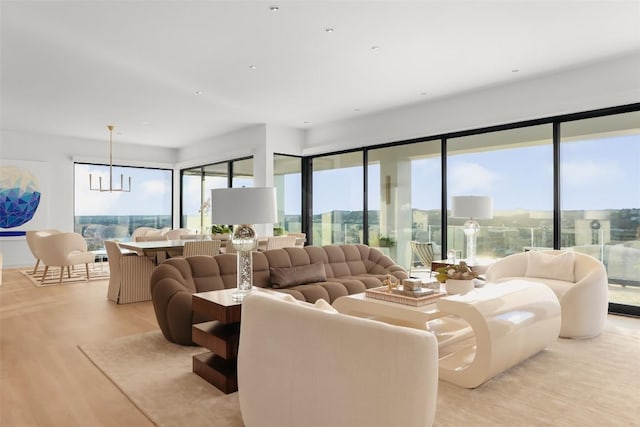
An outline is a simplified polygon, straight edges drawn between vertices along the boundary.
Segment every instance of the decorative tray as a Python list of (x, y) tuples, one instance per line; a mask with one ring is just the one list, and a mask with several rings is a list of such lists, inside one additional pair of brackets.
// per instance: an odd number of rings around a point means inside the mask
[[(401, 286), (397, 287), (400, 289), (395, 289), (390, 293), (385, 285), (380, 287), (366, 289), (365, 292), (366, 297), (413, 306), (420, 306), (430, 304), (433, 300), (448, 295), (444, 292), (426, 290), (422, 292), (417, 292), (403, 291)], [(415, 293), (415, 296), (410, 295)]]

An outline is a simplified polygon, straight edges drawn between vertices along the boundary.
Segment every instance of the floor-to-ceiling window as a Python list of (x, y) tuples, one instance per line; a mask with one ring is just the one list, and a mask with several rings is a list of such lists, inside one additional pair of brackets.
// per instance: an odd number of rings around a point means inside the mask
[(562, 227), (561, 244), (563, 248), (569, 248), (592, 255), (602, 261), (606, 267), (609, 281), (609, 294), (610, 302), (621, 304), (640, 306), (640, 111), (561, 123), (561, 133), (560, 170), (561, 220)]
[(363, 241), (363, 204), (363, 156), (361, 151), (350, 153), (338, 154), (313, 158), (312, 165), (312, 188), (313, 222), (312, 226), (313, 234), (313, 245), (320, 245), (351, 243), (359, 243)]
[(431, 141), (367, 150), (368, 237), (369, 245), (379, 247), (407, 269), (413, 261), (409, 241), (432, 242), (439, 258), (441, 222), (441, 140)]
[(253, 158), (245, 158), (189, 168), (181, 170), (181, 227), (187, 228), (197, 233), (209, 233), (212, 225), (210, 209), (211, 195), (211, 190), (215, 188), (228, 188), (231, 175), (233, 187), (253, 187)]
[(206, 234), (210, 232), (211, 225), (210, 206), (210, 191), (214, 188), (226, 188), (228, 185), (228, 162), (223, 162), (190, 169), (184, 170), (182, 174), (182, 214), (181, 221), (182, 227), (187, 228), (199, 234), (203, 232)]
[(180, 221), (181, 227), (188, 228), (197, 233), (200, 233), (200, 210), (202, 206), (202, 186), (203, 174), (201, 168), (184, 170), (181, 176), (181, 214)]
[[(449, 211), (452, 196), (487, 195), (493, 198), (493, 218), (480, 220), (480, 233), (477, 243), (479, 257), (497, 258), (530, 249), (571, 248), (590, 253), (603, 261), (609, 273), (610, 288), (622, 291), (611, 294), (611, 302), (639, 307), (640, 275), (640, 174), (637, 169), (640, 162), (640, 104), (627, 106), (436, 136), (416, 142), (401, 142), (345, 152), (303, 158), (304, 177), (299, 174), (300, 162), (291, 169), (289, 156), (274, 155), (274, 182), (286, 200), (278, 200), (288, 232), (298, 230), (297, 212), (289, 218), (286, 206), (310, 204), (310, 212), (300, 211), (300, 217), (307, 219), (312, 243), (318, 245), (361, 242), (380, 247), (407, 268), (411, 262), (408, 239), (434, 243), (439, 258), (449, 249), (454, 249), (462, 257), (466, 257), (466, 239), (462, 226), (468, 218), (453, 218)], [(228, 163), (233, 173), (233, 186), (253, 186), (252, 159), (241, 159)], [(303, 178), (311, 183), (310, 188), (302, 188)], [(445, 145), (447, 153), (440, 153), (441, 144)]]
[(109, 166), (83, 163), (74, 163), (74, 230), (85, 237), (90, 250), (103, 248), (103, 241), (107, 239), (128, 240), (134, 229), (143, 226), (157, 228), (172, 227), (172, 170), (148, 168), (113, 166), (113, 189), (120, 189), (123, 183), (125, 190), (129, 188), (129, 176), (131, 180), (130, 191), (92, 191), (89, 187), (89, 174), (91, 174), (93, 187), (97, 186), (101, 176), (103, 190), (108, 188), (110, 179)]
[[(553, 203), (554, 199), (553, 180), (553, 128), (551, 124), (545, 124), (471, 135), (447, 140), (447, 191), (449, 210), (453, 196), (490, 196), (493, 201), (493, 219), (478, 219), (480, 230), (477, 239), (477, 256), (489, 258), (501, 257), (532, 248), (553, 248)], [(463, 228), (464, 222), (470, 218), (448, 218), (447, 247), (458, 251), (463, 258), (467, 257), (467, 243)]]
[(301, 160), (299, 157), (275, 154), (274, 157), (274, 175), (273, 179), (277, 195), (278, 217), (278, 223), (273, 227), (281, 227), (284, 232), (301, 232), (302, 222), (302, 185)]
[(246, 159), (236, 160), (232, 162), (232, 169), (233, 173), (232, 178), (232, 187), (236, 188), (243, 187), (254, 187), (254, 175), (253, 158), (248, 158)]

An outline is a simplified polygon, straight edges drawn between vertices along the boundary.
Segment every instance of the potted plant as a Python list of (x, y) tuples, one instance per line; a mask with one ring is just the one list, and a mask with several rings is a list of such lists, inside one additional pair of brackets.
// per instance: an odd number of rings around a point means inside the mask
[(227, 239), (230, 234), (232, 233), (232, 228), (227, 225), (221, 225), (215, 224), (211, 226), (211, 230), (212, 238), (217, 239)]
[(447, 294), (461, 294), (471, 291), (474, 287), (474, 279), (478, 277), (478, 273), (474, 272), (466, 263), (465, 261), (460, 261), (459, 264), (449, 265), (444, 267), (438, 268), (436, 278), (440, 283), (444, 283)]
[(396, 243), (396, 241), (391, 237), (384, 236), (380, 236), (379, 239), (379, 247), (386, 247), (391, 248), (395, 247)]

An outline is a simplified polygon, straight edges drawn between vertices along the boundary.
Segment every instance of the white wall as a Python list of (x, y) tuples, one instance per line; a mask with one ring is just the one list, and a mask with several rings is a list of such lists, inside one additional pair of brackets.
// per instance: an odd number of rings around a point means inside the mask
[[(38, 161), (46, 162), (50, 179), (47, 185), (49, 194), (48, 203), (48, 227), (73, 232), (74, 218), (73, 184), (74, 180), (74, 158), (78, 161), (93, 161), (103, 163), (108, 162), (108, 148), (105, 141), (89, 141), (82, 139), (13, 131), (1, 131), (0, 159), (9, 160)], [(176, 156), (176, 150), (127, 144), (113, 144), (114, 164), (133, 166), (149, 166), (173, 168)], [(18, 266), (33, 265), (34, 260), (23, 237), (19, 239), (0, 240), (0, 250), (3, 254), (5, 267), (9, 268)]]
[(266, 138), (266, 124), (258, 124), (224, 134), (216, 136), (201, 142), (182, 148), (178, 152), (176, 168), (181, 169), (215, 163), (232, 159), (254, 155), (256, 148), (264, 146)]
[(546, 76), (537, 77), (508, 84), (460, 94), (456, 96), (408, 106), (365, 116), (357, 119), (341, 121), (315, 127), (308, 131), (304, 151), (305, 155), (335, 151), (477, 128), (573, 113), (640, 102), (640, 50), (632, 54)]

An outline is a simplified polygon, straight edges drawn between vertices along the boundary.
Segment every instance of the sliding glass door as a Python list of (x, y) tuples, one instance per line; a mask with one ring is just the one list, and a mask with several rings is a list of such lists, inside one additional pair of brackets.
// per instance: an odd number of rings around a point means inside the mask
[[(491, 258), (502, 257), (525, 250), (537, 248), (553, 248), (554, 229), (553, 224), (553, 128), (551, 124), (540, 125), (479, 134), (447, 140), (447, 189), (449, 209), (452, 196), (490, 196), (493, 200), (493, 219), (478, 219), (480, 230), (477, 240), (477, 258)], [(466, 237), (463, 231), (464, 222), (470, 218), (448, 218), (447, 249), (454, 249), (466, 259)]]
[(212, 224), (210, 210), (211, 190), (215, 188), (228, 188), (231, 181), (233, 187), (253, 187), (253, 158), (246, 158), (190, 168), (181, 171), (182, 186), (181, 190), (181, 226), (197, 233), (210, 233)]
[(300, 157), (274, 154), (274, 185), (276, 188), (278, 212), (278, 224), (274, 224), (274, 227), (280, 227), (282, 232), (302, 232), (302, 163)]
[(317, 246), (332, 244), (357, 243), (363, 242), (363, 159), (362, 152), (349, 153), (318, 157), (313, 159), (313, 192), (313, 225), (313, 244)]
[(640, 111), (562, 123), (561, 129), (561, 188), (562, 246), (594, 256), (604, 263), (608, 273), (610, 302), (623, 305), (640, 306)]
[(368, 232), (369, 245), (378, 247), (401, 265), (408, 269), (414, 261), (409, 242), (413, 240), (432, 243), (436, 253), (435, 257), (440, 258), (441, 231), (441, 140), (430, 141), (369, 150), (367, 154)]

